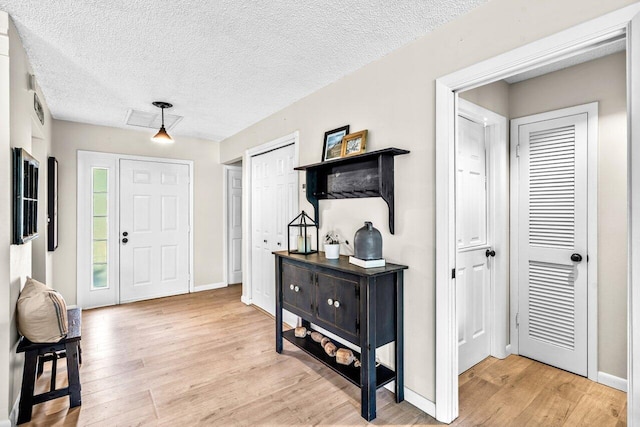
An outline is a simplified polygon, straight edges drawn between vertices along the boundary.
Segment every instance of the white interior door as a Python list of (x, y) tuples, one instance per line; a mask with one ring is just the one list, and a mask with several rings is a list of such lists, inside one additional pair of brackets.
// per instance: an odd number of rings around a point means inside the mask
[(120, 301), (125, 302), (178, 294), (189, 292), (189, 235), (190, 231), (189, 216), (189, 165), (131, 160), (120, 160)]
[(518, 187), (518, 278), (519, 306), (518, 312), (519, 324), (518, 334), (520, 354), (581, 375), (587, 376), (587, 145), (587, 113), (569, 115), (546, 113), (547, 119), (522, 118), (512, 122), (512, 144), (517, 144), (519, 178)]
[(484, 124), (475, 122), (459, 115), (458, 122), (456, 196), (457, 245), (456, 274), (456, 290), (459, 358), (458, 371), (462, 373), (490, 355), (491, 338), (490, 333), (490, 290), (491, 272), (487, 254), (490, 244), (488, 236), (487, 169), (486, 140)]
[(227, 206), (228, 260), (228, 284), (236, 284), (242, 282), (242, 168), (227, 168)]
[(287, 223), (296, 215), (297, 185), (298, 173), (293, 170), (295, 150), (293, 144), (269, 152), (252, 157), (251, 197), (252, 201), (251, 215), (252, 233), (251, 287), (252, 291), (252, 302), (271, 314), (275, 314), (275, 268), (273, 252), (287, 248)]

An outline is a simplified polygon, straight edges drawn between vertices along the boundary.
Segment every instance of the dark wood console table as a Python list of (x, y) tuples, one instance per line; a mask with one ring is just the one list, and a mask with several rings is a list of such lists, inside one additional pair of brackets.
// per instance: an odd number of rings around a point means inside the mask
[[(376, 417), (376, 389), (394, 380), (396, 402), (404, 401), (403, 360), (403, 272), (407, 265), (388, 264), (384, 267), (364, 269), (349, 263), (346, 255), (337, 260), (327, 260), (322, 252), (308, 255), (290, 254), (286, 251), (274, 252), (276, 264), (276, 352), (283, 353), (283, 338), (325, 364), (361, 389), (361, 414), (368, 422)], [(296, 338), (293, 330), (283, 332), (282, 314), (283, 308), (303, 318), (303, 325), (309, 329), (312, 323), (359, 347), (363, 354), (355, 354), (361, 363), (361, 367), (340, 365), (325, 353), (321, 346), (309, 337)], [(395, 341), (395, 371), (382, 365), (376, 366), (376, 348)]]

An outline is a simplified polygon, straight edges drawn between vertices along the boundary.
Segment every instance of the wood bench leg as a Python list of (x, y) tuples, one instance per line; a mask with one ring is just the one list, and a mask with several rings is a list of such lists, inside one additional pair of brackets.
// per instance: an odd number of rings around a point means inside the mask
[(21, 394), (19, 405), (18, 424), (29, 422), (31, 420), (33, 404), (33, 398), (34, 392), (38, 358), (38, 353), (35, 349), (34, 351), (27, 351), (25, 354), (25, 359), (23, 371)]
[(67, 370), (69, 389), (70, 407), (73, 408), (81, 405), (81, 389), (79, 375), (79, 353), (78, 348), (79, 346), (78, 341), (74, 341), (65, 343)]

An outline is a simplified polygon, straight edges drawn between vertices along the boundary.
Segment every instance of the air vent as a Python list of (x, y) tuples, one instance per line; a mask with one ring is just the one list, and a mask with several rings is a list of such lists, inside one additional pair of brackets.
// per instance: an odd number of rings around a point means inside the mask
[[(155, 129), (159, 129), (161, 125), (161, 116), (160, 112), (149, 112), (131, 109), (129, 108), (125, 121), (126, 125)], [(165, 113), (164, 120), (165, 122), (165, 128), (169, 130), (173, 129), (184, 117)]]

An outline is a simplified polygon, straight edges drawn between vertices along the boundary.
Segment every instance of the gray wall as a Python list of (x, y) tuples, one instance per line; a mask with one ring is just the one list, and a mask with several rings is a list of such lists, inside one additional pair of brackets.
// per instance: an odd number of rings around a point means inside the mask
[[(222, 142), (220, 156), (222, 163), (239, 158), (244, 150), (296, 131), (300, 131), (300, 163), (305, 164), (319, 161), (324, 131), (349, 123), (352, 131), (369, 129), (368, 151), (394, 146), (411, 150), (412, 154), (396, 157), (396, 234), (391, 236), (386, 225), (387, 215), (384, 203), (379, 199), (321, 201), (320, 214), (323, 232), (334, 228), (343, 236), (351, 236), (364, 220), (372, 220), (382, 233), (384, 241), (384, 256), (390, 261), (409, 265), (405, 282), (405, 352), (406, 386), (432, 402), (435, 396), (435, 270), (435, 79), (439, 77), (555, 33), (628, 4), (633, 1), (568, 0), (560, 1), (493, 0), (431, 33), (407, 45), (295, 103)], [(301, 190), (300, 199), (301, 209), (311, 209)]]

